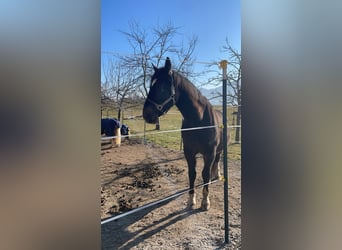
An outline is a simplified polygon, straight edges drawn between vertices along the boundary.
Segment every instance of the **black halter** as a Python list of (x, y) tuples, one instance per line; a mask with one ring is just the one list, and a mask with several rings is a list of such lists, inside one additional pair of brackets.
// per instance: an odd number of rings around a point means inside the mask
[(164, 110), (164, 106), (170, 102), (171, 101), (174, 103), (171, 105), (175, 105), (176, 103), (175, 92), (175, 88), (174, 83), (173, 72), (171, 78), (172, 79), (171, 84), (171, 96), (165, 100), (162, 104), (159, 104), (149, 98), (147, 98), (147, 102), (148, 101), (155, 106), (157, 110), (161, 112), (163, 114), (167, 112), (168, 111)]

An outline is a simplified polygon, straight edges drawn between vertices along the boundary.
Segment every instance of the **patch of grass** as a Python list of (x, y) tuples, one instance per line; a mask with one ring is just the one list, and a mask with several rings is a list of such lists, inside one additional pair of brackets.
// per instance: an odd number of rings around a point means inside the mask
[[(139, 134), (144, 134), (144, 126), (146, 126), (146, 133), (155, 132), (155, 124), (143, 124), (145, 123), (142, 117), (142, 106), (133, 109), (129, 109), (124, 111), (124, 118), (123, 123), (129, 126), (131, 135)], [(168, 148), (176, 150), (181, 150), (181, 132), (177, 131), (178, 132), (158, 133), (159, 134), (146, 135), (145, 139), (149, 141), (162, 146)], [(177, 107), (173, 107), (166, 115), (160, 117), (160, 131), (175, 130), (181, 129), (182, 116)], [(228, 147), (228, 159), (233, 160), (241, 160), (241, 144), (230, 144)], [(232, 113), (236, 111), (236, 108), (228, 107), (227, 111), (228, 119), (228, 124), (232, 125), (233, 121), (233, 117)], [(230, 131), (231, 142), (235, 140), (235, 133), (236, 129), (232, 128)], [(102, 113), (108, 115), (108, 117), (115, 117), (115, 112), (109, 110)], [(222, 106), (216, 106), (215, 108), (222, 111)], [(143, 135), (139, 136), (139, 138), (143, 139)], [(133, 119), (126, 119), (130, 117), (131, 118), (136, 117)], [(241, 130), (240, 133), (241, 136)]]

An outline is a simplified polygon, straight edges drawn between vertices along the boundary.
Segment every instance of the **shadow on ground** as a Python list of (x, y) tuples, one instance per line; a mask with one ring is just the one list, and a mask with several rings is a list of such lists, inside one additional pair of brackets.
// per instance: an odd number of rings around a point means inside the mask
[(153, 221), (153, 223), (142, 227), (138, 230), (131, 232), (128, 230), (129, 226), (137, 222), (150, 213), (154, 210), (167, 204), (172, 200), (170, 200), (160, 203), (150, 207), (114, 221), (109, 222), (101, 226), (101, 234), (102, 248), (103, 250), (110, 249), (129, 249), (137, 245), (146, 239), (163, 230), (169, 226), (194, 214), (198, 213), (202, 211), (201, 209), (182, 209), (178, 211), (172, 213), (162, 218), (157, 221)]

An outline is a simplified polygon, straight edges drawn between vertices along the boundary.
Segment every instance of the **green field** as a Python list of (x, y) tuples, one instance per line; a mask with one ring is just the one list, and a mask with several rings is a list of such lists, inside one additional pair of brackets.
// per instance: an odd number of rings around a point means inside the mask
[[(145, 138), (146, 140), (165, 147), (176, 150), (181, 150), (181, 131), (153, 134), (148, 135), (151, 133), (156, 132), (155, 125), (145, 123), (141, 116), (142, 114), (142, 107), (140, 108), (134, 108), (125, 110), (123, 123), (129, 126), (131, 135), (139, 135), (138, 138), (143, 140), (144, 136), (144, 126), (146, 126), (146, 133)], [(182, 117), (181, 114), (175, 106), (165, 115), (160, 117), (160, 131), (177, 130), (181, 128)], [(233, 160), (241, 160), (241, 144), (230, 144), (228, 147), (228, 159)], [(228, 124), (232, 125), (233, 121), (233, 117), (232, 113), (237, 110), (235, 108), (227, 108), (228, 120)], [(116, 112), (109, 110), (105, 110), (103, 113), (103, 117), (116, 117)], [(235, 137), (235, 127), (230, 130), (231, 141), (234, 141)], [(216, 107), (217, 109), (222, 110), (222, 107)], [(241, 136), (241, 130), (240, 133)]]

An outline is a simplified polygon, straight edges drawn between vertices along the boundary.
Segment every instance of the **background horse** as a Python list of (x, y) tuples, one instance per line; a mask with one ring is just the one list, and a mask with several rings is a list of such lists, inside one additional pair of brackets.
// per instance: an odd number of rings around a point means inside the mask
[[(143, 116), (146, 122), (151, 123), (156, 123), (159, 116), (164, 114), (175, 104), (183, 116), (182, 129), (197, 127), (209, 126), (210, 128), (196, 130), (182, 131), (182, 135), (184, 146), (184, 152), (188, 167), (189, 184), (190, 186), (188, 206), (193, 209), (196, 204), (196, 198), (194, 188), (194, 184), (196, 177), (196, 155), (199, 153), (203, 155), (204, 165), (202, 172), (203, 183), (208, 183), (212, 180), (219, 177), (219, 172), (218, 165), (223, 147), (223, 130), (218, 126), (222, 125), (222, 112), (215, 110), (211, 104), (189, 80), (180, 74), (171, 70), (171, 60), (167, 57), (164, 68), (158, 68), (153, 65), (154, 73), (151, 80), (151, 87), (143, 108)], [(207, 211), (210, 207), (209, 190), (208, 184), (203, 187), (203, 198), (201, 208)], [(228, 135), (227, 141), (230, 140)]]
[(115, 136), (117, 137), (113, 138), (113, 142), (112, 146), (114, 144), (118, 146), (122, 145), (121, 144), (121, 138), (120, 123), (117, 119), (113, 118), (102, 118), (101, 121), (101, 135), (105, 134), (107, 136)]

